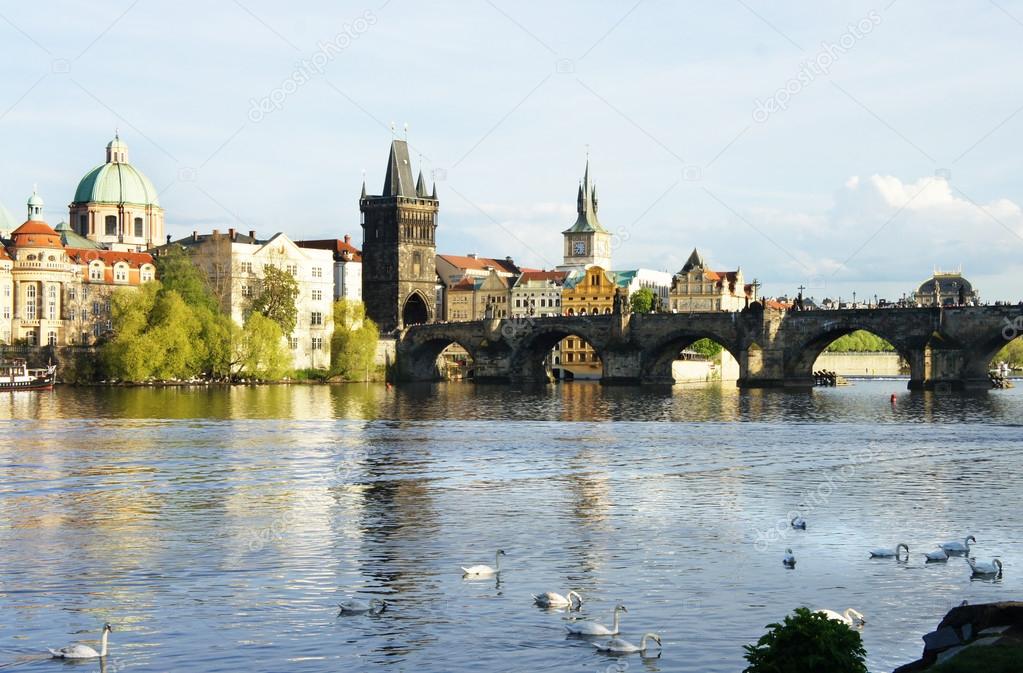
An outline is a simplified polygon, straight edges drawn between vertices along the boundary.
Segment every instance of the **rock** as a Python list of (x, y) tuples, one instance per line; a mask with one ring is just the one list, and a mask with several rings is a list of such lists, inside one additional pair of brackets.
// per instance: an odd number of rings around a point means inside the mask
[(973, 626), (971, 623), (964, 624), (961, 629), (961, 637), (963, 641), (968, 641), (972, 638), (973, 630)]
[(936, 660), (936, 664), (941, 664), (955, 656), (965, 648), (965, 646), (957, 646), (948, 649), (942, 652), (938, 653)]
[(944, 650), (955, 645), (960, 644), (960, 639), (955, 629), (949, 626), (945, 626), (923, 636), (925, 647), (925, 652), (935, 652)]

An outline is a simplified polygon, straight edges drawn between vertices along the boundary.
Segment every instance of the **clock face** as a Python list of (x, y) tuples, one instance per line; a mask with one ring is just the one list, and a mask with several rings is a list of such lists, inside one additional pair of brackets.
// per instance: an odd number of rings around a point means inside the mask
[(573, 253), (576, 255), (581, 255), (585, 254), (585, 242), (581, 241), (576, 241), (573, 245)]

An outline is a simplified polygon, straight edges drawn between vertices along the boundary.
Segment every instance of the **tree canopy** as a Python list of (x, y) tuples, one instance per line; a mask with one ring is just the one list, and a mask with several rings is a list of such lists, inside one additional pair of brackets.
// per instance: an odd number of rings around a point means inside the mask
[(646, 287), (642, 287), (631, 295), (630, 299), (631, 311), (634, 313), (649, 313), (653, 311), (656, 303), (656, 296), (652, 289)]
[(806, 608), (797, 608), (793, 615), (786, 616), (782, 624), (774, 623), (768, 625), (768, 632), (754, 645), (745, 646), (747, 660), (750, 664), (742, 673), (817, 673), (821, 671), (836, 673), (867, 673), (865, 662), (866, 653), (859, 633), (841, 622), (830, 619), (820, 612), (812, 612)]
[(858, 330), (837, 339), (825, 349), (829, 352), (891, 352), (896, 350), (892, 344), (875, 334), (862, 330)]
[(365, 316), (365, 305), (360, 301), (342, 298), (334, 303), (334, 331), (331, 343), (331, 374), (349, 380), (366, 380), (375, 369), (374, 365), (379, 331), (375, 323)]
[(277, 323), (283, 335), (292, 335), (297, 323), (297, 311), (296, 302), (299, 292), (298, 282), (290, 271), (281, 268), (275, 264), (265, 264), (263, 271), (263, 275), (260, 292), (251, 305), (251, 311), (261, 314)]

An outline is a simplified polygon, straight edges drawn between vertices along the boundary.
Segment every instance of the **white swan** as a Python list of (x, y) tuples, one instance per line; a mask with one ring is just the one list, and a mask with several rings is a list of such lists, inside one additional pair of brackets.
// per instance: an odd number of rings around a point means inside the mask
[(801, 516), (797, 516), (792, 519), (790, 523), (791, 527), (795, 529), (799, 529), (806, 530), (806, 523), (805, 519)]
[(480, 564), (467, 567), (461, 567), (464, 575), (469, 576), (487, 576), (500, 573), (500, 557), (505, 555), (505, 551), (498, 549), (495, 555), (495, 566), (492, 567), (488, 565)]
[(1001, 576), (1002, 572), (1002, 562), (996, 558), (989, 563), (977, 562), (973, 559), (967, 559), (972, 571), (972, 574), (976, 576)]
[(828, 619), (842, 622), (849, 626), (858, 626), (866, 623), (864, 616), (859, 612), (852, 608), (847, 608), (842, 614), (829, 609), (821, 609), (816, 611), (825, 615)]
[(610, 635), (615, 636), (619, 634), (619, 612), (629, 612), (623, 604), (619, 603), (614, 607), (613, 618), (613, 623), (610, 629), (603, 625), (592, 621), (578, 621), (564, 625), (568, 632), (573, 635), (596, 636)]
[(572, 589), (564, 596), (554, 592), (548, 592), (538, 595), (532, 595), (535, 604), (541, 607), (548, 608), (555, 608), (568, 607), (574, 609), (582, 605), (583, 601), (580, 595)]
[(783, 558), (783, 565), (789, 568), (795, 568), (796, 560), (791, 548), (787, 548), (785, 554)]
[(935, 550), (924, 554), (926, 558), (926, 562), (944, 562), (948, 560), (949, 554), (940, 545)]
[(899, 543), (895, 549), (887, 548), (879, 548), (871, 550), (869, 552), (871, 558), (889, 558), (894, 557), (898, 559), (901, 555), (901, 550), (904, 549), (908, 558), (909, 548), (905, 543)]
[(66, 646), (56, 650), (47, 648), (53, 658), (76, 659), (87, 659), (103, 657), (107, 657), (108, 635), (112, 628), (110, 624), (106, 623), (103, 628), (101, 643), (101, 651), (97, 652), (91, 647), (79, 643)]
[(338, 603), (339, 610), (339, 614), (358, 614), (370, 612), (370, 613), (377, 614), (383, 613), (387, 606), (386, 601), (376, 598), (372, 599), (368, 602), (353, 598), (350, 598)]
[(970, 543), (976, 543), (976, 538), (972, 535), (968, 535), (962, 542), (956, 541), (950, 541), (939, 543), (939, 546), (946, 552), (951, 555), (962, 554), (967, 554), (970, 550)]
[(593, 643), (598, 651), (608, 653), (624, 653), (645, 652), (647, 648), (647, 643), (648, 639), (655, 641), (661, 647), (661, 640), (659, 635), (655, 633), (648, 633), (643, 636), (639, 646), (635, 645), (617, 637), (602, 643)]

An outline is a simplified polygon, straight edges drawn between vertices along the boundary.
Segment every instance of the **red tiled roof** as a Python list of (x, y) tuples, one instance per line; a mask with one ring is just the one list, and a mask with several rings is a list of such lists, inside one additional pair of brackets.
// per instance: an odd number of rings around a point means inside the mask
[(528, 270), (524, 269), (520, 277), (520, 282), (539, 281), (546, 281), (563, 282), (567, 276), (567, 272), (559, 271)]
[(340, 257), (346, 252), (352, 254), (352, 261), (358, 262), (362, 262), (362, 253), (348, 241), (341, 239), (321, 239), (315, 240), (294, 241), (300, 247), (315, 249), (329, 250), (333, 252), (336, 258)]
[(498, 270), (514, 274), (518, 274), (521, 270), (514, 263), (508, 260), (499, 260), (490, 258), (474, 257), (451, 255), (437, 255), (456, 268), (485, 271), (488, 266)]
[(6, 248), (2, 245), (0, 245), (0, 260), (12, 260)]
[(63, 244), (59, 234), (43, 221), (28, 220), (11, 233), (13, 247), (38, 247), (63, 248)]
[(138, 268), (145, 264), (154, 264), (152, 255), (148, 253), (87, 249), (67, 248), (67, 254), (74, 263), (85, 264), (98, 259), (108, 266), (112, 266), (119, 262), (127, 262), (130, 267)]
[(449, 288), (449, 290), (460, 291), (472, 291), (475, 287), (475, 280), (469, 277), (463, 277), (456, 283)]
[(776, 300), (769, 299), (762, 302), (766, 308), (787, 310), (792, 307), (792, 303), (785, 303), (776, 301)]

